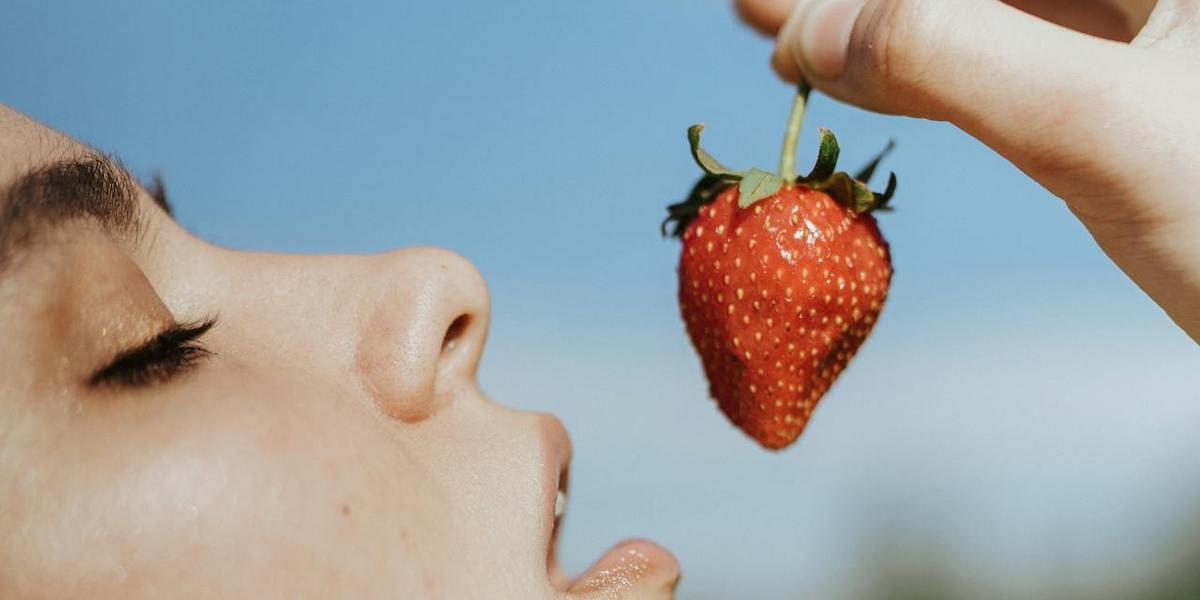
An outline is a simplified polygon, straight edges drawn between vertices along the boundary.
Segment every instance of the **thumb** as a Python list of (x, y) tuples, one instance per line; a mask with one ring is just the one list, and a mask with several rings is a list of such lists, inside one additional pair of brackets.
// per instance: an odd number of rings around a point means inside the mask
[[(1200, 237), (1200, 205), (1196, 204), (1194, 166), (1200, 158), (1198, 129), (1191, 125), (1200, 88), (1190, 56), (1179, 51), (1190, 38), (1200, 0), (1160, 0), (1146, 34), (1133, 46), (1092, 37), (1033, 17), (994, 0), (800, 0), (785, 24), (773, 59), (777, 70), (788, 79), (807, 78), (813, 86), (837, 98), (876, 111), (948, 121), (987, 144), (1068, 204), (1108, 255), (1196, 339), (1200, 341), (1200, 274), (1196, 259)], [(1170, 53), (1155, 50), (1159, 45), (1171, 46)]]
[[(1112, 116), (1111, 96), (1120, 72), (1130, 69), (1125, 45), (1085, 35), (1044, 21), (994, 0), (800, 0), (783, 28), (772, 62), (785, 79), (807, 78), (816, 88), (839, 99), (874, 111), (950, 121), (989, 145), (1052, 189), (1057, 186), (1041, 177), (1056, 170), (1092, 171), (1096, 156), (1083, 154), (1099, 145), (1111, 145), (1112, 132), (1102, 126)], [(1061, 195), (1071, 190), (1051, 189)]]

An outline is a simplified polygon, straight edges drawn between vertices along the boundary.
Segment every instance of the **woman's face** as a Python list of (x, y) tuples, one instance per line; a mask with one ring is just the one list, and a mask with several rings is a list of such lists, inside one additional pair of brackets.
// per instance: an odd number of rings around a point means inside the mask
[(454, 253), (422, 248), (364, 257), (319, 257), (235, 252), (211, 246), (189, 235), (120, 168), (64, 137), (0, 105), (0, 423), (0, 597), (177, 598), (669, 598), (679, 572), (672, 556), (647, 541), (619, 544), (577, 581), (567, 582), (552, 563), (557, 504), (561, 509), (570, 445), (561, 424), (551, 416), (512, 411), (486, 399), (474, 380), (490, 319), (486, 287), (475, 268)]

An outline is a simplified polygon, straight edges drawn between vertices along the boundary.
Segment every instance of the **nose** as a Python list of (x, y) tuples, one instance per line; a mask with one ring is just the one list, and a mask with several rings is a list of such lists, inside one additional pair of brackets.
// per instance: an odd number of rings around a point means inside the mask
[(361, 320), (362, 334), (355, 353), (355, 366), (369, 395), (386, 415), (409, 422), (425, 419), (445, 406), (465, 387), (473, 388), (490, 318), (488, 292), (482, 276), (465, 258), (445, 250), (417, 247), (375, 257), (378, 263), (368, 276), (378, 280), (366, 286), (377, 291), (364, 300)]

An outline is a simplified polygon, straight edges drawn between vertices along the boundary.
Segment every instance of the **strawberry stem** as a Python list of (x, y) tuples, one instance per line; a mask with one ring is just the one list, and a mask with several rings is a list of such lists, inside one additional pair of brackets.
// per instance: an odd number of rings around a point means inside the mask
[(797, 179), (796, 162), (796, 149), (804, 118), (808, 97), (812, 87), (802, 79), (798, 86), (787, 124), (784, 142), (781, 154), (779, 168), (779, 174), (789, 186)]

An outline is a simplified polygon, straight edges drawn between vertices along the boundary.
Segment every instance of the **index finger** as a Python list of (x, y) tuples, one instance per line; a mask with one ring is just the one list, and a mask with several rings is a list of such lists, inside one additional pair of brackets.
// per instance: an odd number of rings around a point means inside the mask
[(796, 0), (735, 0), (735, 6), (741, 18), (747, 23), (763, 34), (773, 36), (777, 34), (786, 20), (795, 4)]

